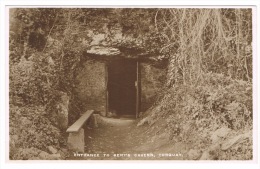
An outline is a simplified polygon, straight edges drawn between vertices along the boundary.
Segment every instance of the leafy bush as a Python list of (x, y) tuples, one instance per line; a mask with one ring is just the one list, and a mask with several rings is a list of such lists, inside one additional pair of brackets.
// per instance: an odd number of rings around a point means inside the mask
[(57, 83), (57, 76), (55, 68), (49, 60), (51, 58), (46, 54), (41, 53), (37, 52), (33, 52), (29, 59), (22, 57), (18, 63), (14, 63), (10, 64), (10, 77), (9, 75), (10, 81), (10, 97), (12, 104), (17, 104), (16, 100), (11, 100), (18, 97), (23, 101), (19, 104), (35, 104), (37, 105), (42, 104), (46, 104), (48, 100), (52, 94), (54, 90), (55, 83)]
[(45, 118), (46, 113), (43, 107), (25, 107), (10, 105), (10, 126), (9, 124), (10, 130), (10, 159), (16, 159), (18, 160), (26, 158), (26, 157), (19, 153), (22, 153), (21, 149), (32, 149), (30, 148), (37, 149), (43, 151), (48, 151), (47, 147), (51, 145), (52, 146), (58, 149), (63, 146), (65, 146), (65, 139), (59, 129), (53, 126), (46, 116)]
[[(146, 119), (149, 125), (156, 125), (163, 123), (165, 128), (170, 132), (170, 138), (175, 142), (181, 142), (191, 147), (196, 147), (200, 150), (205, 150), (212, 144), (211, 135), (216, 129), (223, 127), (231, 129), (233, 135), (252, 130), (253, 121), (252, 108), (252, 84), (248, 82), (240, 80), (234, 80), (229, 77), (226, 77), (221, 74), (209, 73), (203, 75), (198, 84), (190, 85), (177, 85), (173, 88), (167, 90), (163, 95), (159, 102), (147, 112), (150, 112)], [(240, 156), (237, 156), (238, 159), (250, 159), (252, 156), (252, 139), (242, 148), (244, 152), (240, 152)], [(230, 159), (235, 157), (227, 153), (224, 158), (222, 155), (218, 158)], [(248, 156), (241, 157), (246, 150)]]

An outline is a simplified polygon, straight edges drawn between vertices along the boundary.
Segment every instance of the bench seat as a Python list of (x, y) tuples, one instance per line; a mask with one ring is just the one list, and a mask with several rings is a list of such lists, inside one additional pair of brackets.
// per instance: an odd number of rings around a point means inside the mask
[(79, 131), (85, 123), (90, 117), (94, 112), (94, 110), (89, 110), (83, 114), (75, 123), (68, 128), (66, 132), (72, 133), (73, 132), (79, 132)]

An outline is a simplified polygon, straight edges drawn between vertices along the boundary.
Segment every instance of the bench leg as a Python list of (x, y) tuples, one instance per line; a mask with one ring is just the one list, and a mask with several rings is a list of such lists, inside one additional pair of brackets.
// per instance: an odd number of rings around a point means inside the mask
[(84, 129), (81, 128), (79, 131), (80, 132), (73, 133), (69, 133), (68, 142), (67, 141), (68, 149), (73, 151), (75, 152), (79, 152), (84, 153), (84, 144), (85, 146), (84, 139)]
[(97, 128), (98, 126), (98, 121), (99, 115), (97, 114), (93, 114), (90, 118), (90, 126), (94, 128)]

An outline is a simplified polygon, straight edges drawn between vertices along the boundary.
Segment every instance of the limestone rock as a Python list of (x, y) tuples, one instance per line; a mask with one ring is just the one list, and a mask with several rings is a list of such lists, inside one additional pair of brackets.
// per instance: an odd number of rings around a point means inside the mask
[(200, 160), (214, 160), (218, 159), (220, 148), (220, 144), (215, 144), (211, 146), (207, 149), (207, 150), (203, 152), (202, 157), (201, 155)]
[(49, 156), (49, 159), (52, 160), (60, 160), (61, 159), (61, 155), (59, 153), (57, 154), (53, 154)]
[(246, 139), (249, 139), (247, 138), (252, 137), (252, 133), (251, 131), (247, 133), (241, 134), (230, 139), (223, 143), (221, 147), (221, 150), (226, 150), (233, 146), (234, 145), (243, 141)]
[(65, 157), (69, 155), (69, 153), (68, 149), (64, 148), (61, 148), (59, 152), (59, 154), (63, 157)]
[(59, 109), (57, 110), (59, 110), (57, 116), (58, 125), (60, 129), (66, 130), (68, 126), (68, 109), (69, 101), (69, 97), (66, 93), (62, 93), (61, 97), (61, 101), (58, 105)]
[(217, 142), (221, 139), (226, 138), (226, 137), (231, 130), (232, 129), (230, 129), (226, 127), (220, 127), (222, 128), (218, 129), (214, 132), (213, 133), (211, 136), (212, 143), (216, 143)]
[(10, 145), (10, 147), (15, 147), (16, 143), (20, 140), (17, 139), (19, 139), (18, 135), (10, 135), (10, 141), (9, 139)]
[(107, 112), (107, 117), (110, 117), (108, 118), (112, 117), (112, 113), (111, 112)]
[(20, 123), (24, 125), (24, 126), (32, 124), (31, 123), (31, 121), (26, 117), (21, 117), (20, 119)]
[(32, 157), (27, 160), (42, 160), (38, 157)]
[(100, 113), (101, 116), (105, 117), (106, 116), (106, 112), (102, 111)]
[(58, 150), (51, 146), (46, 147), (48, 148), (48, 150), (51, 154), (55, 154), (59, 151)]
[(41, 151), (39, 155), (39, 158), (42, 160), (48, 160), (48, 157), (51, 155), (44, 151)]
[(113, 116), (112, 112), (108, 112), (107, 115), (107, 117), (111, 118)]
[(63, 153), (68, 153), (68, 150), (66, 148), (62, 148), (59, 150)]
[(11, 138), (16, 141), (16, 139), (17, 141), (19, 137), (17, 136), (19, 135), (12, 135)]
[(37, 160), (35, 159), (39, 160), (37, 159), (41, 160), (60, 160), (62, 158), (60, 154), (59, 153), (55, 154), (50, 154), (44, 151), (41, 151), (38, 157), (38, 159), (37, 157), (33, 158), (30, 159)]
[(188, 159), (191, 160), (195, 160), (200, 159), (198, 158), (202, 155), (201, 151), (193, 149), (191, 149), (190, 151), (189, 149), (188, 155)]
[(50, 101), (50, 104), (49, 104), (47, 109), (49, 118), (52, 123), (53, 124), (57, 127), (62, 130), (66, 130), (68, 127), (68, 113), (69, 97), (66, 93), (59, 91), (58, 91), (54, 99)]
[(98, 46), (92, 46), (90, 50), (87, 51), (87, 53), (92, 54), (99, 55), (112, 56), (119, 55), (121, 53), (119, 49), (110, 47)]
[(109, 112), (107, 113), (107, 117), (111, 118), (115, 117), (118, 117), (117, 113), (114, 111)]
[(148, 123), (148, 117), (146, 117), (144, 118), (138, 122), (137, 126), (141, 126), (145, 124), (146, 123)]
[(201, 160), (211, 160), (212, 159), (209, 153), (209, 151), (204, 151), (200, 159)]
[(33, 157), (38, 157), (38, 154), (42, 151), (36, 148), (32, 147), (30, 148), (20, 148), (16, 150), (16, 154), (19, 154), (21, 160), (22, 159), (26, 159), (24, 160), (31, 159)]

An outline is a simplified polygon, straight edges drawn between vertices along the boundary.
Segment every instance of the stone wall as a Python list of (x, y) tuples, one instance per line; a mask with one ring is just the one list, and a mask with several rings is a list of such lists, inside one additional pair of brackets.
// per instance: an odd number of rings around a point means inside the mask
[(164, 69), (157, 68), (147, 63), (142, 63), (140, 64), (141, 72), (141, 112), (147, 111), (146, 110), (150, 107), (151, 107), (156, 100), (156, 97), (158, 93), (162, 89), (166, 76), (166, 70)]
[(83, 67), (78, 73), (76, 77), (76, 87), (75, 89), (77, 97), (81, 103), (83, 107), (84, 111), (92, 109), (94, 110), (101, 111), (105, 111), (106, 105), (106, 95), (105, 91), (106, 87), (105, 78), (105, 63), (97, 61), (91, 60), (89, 60), (84, 63), (83, 62)]

